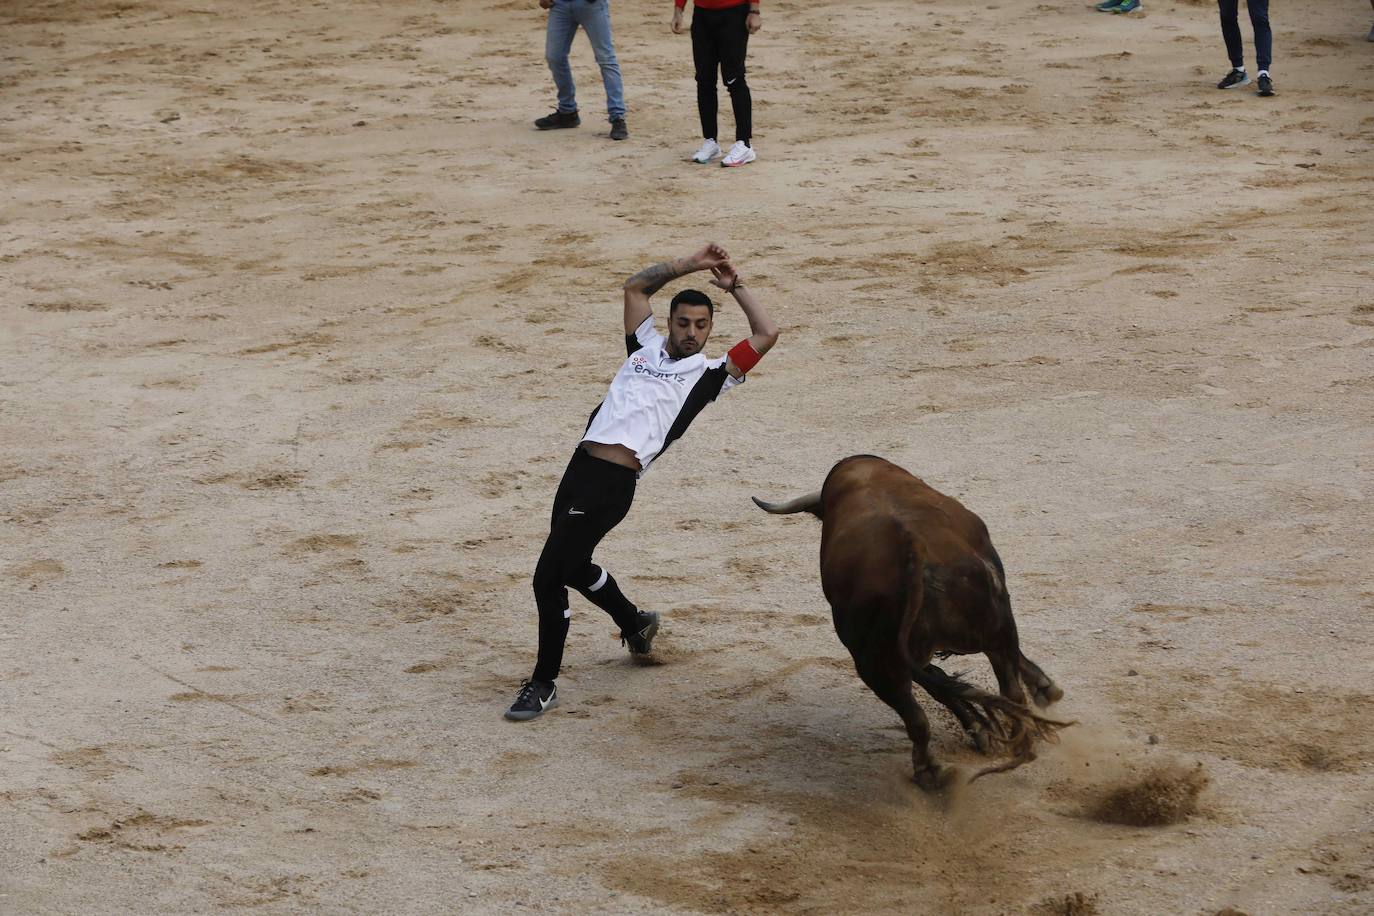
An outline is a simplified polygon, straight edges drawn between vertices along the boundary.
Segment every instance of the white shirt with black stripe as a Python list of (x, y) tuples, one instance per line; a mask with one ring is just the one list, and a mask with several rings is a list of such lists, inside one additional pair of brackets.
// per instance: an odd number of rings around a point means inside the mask
[(700, 411), (720, 394), (743, 382), (732, 377), (725, 368), (726, 356), (708, 360), (701, 352), (682, 359), (670, 358), (665, 347), (665, 338), (657, 332), (651, 315), (641, 323), (633, 335), (626, 335), (627, 358), (613, 379), (606, 397), (593, 413), (581, 441), (623, 445), (634, 452), (641, 466), (640, 475), (683, 433)]

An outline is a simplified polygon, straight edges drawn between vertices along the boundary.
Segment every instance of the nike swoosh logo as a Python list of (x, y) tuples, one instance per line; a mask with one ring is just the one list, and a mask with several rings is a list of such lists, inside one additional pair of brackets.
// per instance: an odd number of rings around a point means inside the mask
[(570, 508), (568, 512), (569, 515), (585, 515), (586, 513), (582, 511)]

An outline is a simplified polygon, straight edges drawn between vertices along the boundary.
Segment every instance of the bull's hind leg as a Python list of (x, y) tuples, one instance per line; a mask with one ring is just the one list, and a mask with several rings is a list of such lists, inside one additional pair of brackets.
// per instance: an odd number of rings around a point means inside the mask
[(998, 682), (1000, 695), (1025, 711), (1026, 720), (1017, 716), (1012, 722), (1007, 744), (1014, 755), (1017, 765), (1036, 759), (1033, 747), (1033, 730), (1026, 725), (1030, 717), (1026, 695), (1020, 679), (1020, 652), (1013, 647), (1011, 652), (1000, 650), (990, 650), (986, 652)]
[[(937, 690), (927, 687), (927, 692), (950, 711), (956, 718), (979, 752), (985, 754), (990, 753), (994, 742), (991, 725), (986, 716), (974, 705), (965, 701), (959, 697), (956, 690)], [(944, 670), (933, 664), (927, 664), (921, 673), (922, 677), (916, 678), (917, 682), (938, 683), (958, 686), (958, 680), (950, 677)]]
[(1044, 708), (1060, 700), (1063, 696), (1063, 690), (1050, 679), (1042, 669), (1021, 653), (1019, 663), (1021, 677), (1030, 691), (1033, 700), (1038, 707)]
[(1021, 671), (1019, 663), (1020, 657), (1019, 652), (1006, 653), (999, 650), (987, 650), (987, 655), (998, 683), (1001, 695), (1015, 703), (1025, 706), (1027, 701), (1020, 677)]
[(912, 744), (912, 759), (916, 784), (924, 791), (934, 791), (944, 788), (957, 773), (954, 768), (936, 763), (931, 757), (929, 751), (930, 728), (927, 718), (915, 699), (910, 674), (896, 657), (860, 664), (856, 658), (856, 669), (864, 682), (879, 698), (896, 711), (903, 721)]

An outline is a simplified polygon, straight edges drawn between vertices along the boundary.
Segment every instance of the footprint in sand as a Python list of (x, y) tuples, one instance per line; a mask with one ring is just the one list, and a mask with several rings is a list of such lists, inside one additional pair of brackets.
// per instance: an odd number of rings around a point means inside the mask
[(6, 568), (6, 575), (13, 579), (23, 582), (29, 582), (31, 588), (64, 577), (66, 570), (62, 563), (54, 559), (41, 559), (22, 563), (14, 564)]

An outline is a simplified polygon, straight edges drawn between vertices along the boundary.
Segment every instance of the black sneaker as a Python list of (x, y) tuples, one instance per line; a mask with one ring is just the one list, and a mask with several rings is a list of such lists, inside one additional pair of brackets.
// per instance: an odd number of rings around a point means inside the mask
[(567, 113), (556, 111), (549, 115), (535, 120), (534, 124), (539, 130), (574, 128), (580, 126), (580, 117), (577, 111)]
[(659, 629), (660, 614), (654, 612), (639, 612), (639, 620), (641, 627), (637, 632), (630, 634), (622, 633), (622, 644), (627, 645), (632, 655), (646, 655), (650, 653), (653, 640)]
[(624, 118), (619, 118), (611, 120), (611, 127), (609, 135), (610, 139), (618, 141), (627, 139), (629, 135), (626, 123)]
[(1267, 75), (1260, 75), (1257, 80), (1257, 94), (1263, 97), (1267, 97), (1275, 95), (1272, 79)]
[(510, 721), (524, 721), (536, 718), (546, 710), (557, 705), (557, 691), (554, 683), (534, 680), (526, 680), (522, 684), (514, 702), (504, 715)]
[(1217, 89), (1229, 89), (1248, 84), (1250, 80), (1247, 74), (1244, 70), (1233, 68), (1217, 85)]

